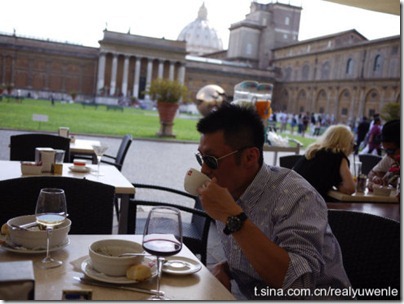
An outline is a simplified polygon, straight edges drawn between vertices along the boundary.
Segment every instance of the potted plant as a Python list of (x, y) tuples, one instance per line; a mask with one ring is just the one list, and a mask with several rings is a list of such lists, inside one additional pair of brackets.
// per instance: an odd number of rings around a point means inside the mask
[(151, 99), (157, 101), (157, 108), (159, 113), (160, 121), (160, 131), (156, 134), (161, 137), (176, 137), (172, 132), (173, 123), (175, 115), (178, 109), (180, 100), (186, 97), (187, 91), (188, 91), (186, 86), (177, 81), (170, 80), (166, 79), (157, 78), (151, 82), (151, 84), (147, 91)]

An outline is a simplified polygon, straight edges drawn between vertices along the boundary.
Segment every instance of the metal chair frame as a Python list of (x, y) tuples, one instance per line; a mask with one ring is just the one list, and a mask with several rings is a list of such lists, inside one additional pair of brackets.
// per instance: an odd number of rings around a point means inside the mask
[(194, 207), (188, 207), (176, 203), (164, 202), (152, 200), (134, 198), (130, 199), (129, 206), (129, 214), (132, 215), (133, 221), (128, 222), (127, 231), (135, 233), (143, 233), (146, 218), (142, 218), (138, 217), (138, 206), (169, 206), (174, 207), (184, 212), (191, 213), (192, 215), (190, 223), (183, 223), (183, 242), (194, 254), (198, 254), (202, 263), (206, 265), (207, 255), (207, 248), (210, 224), (212, 220), (202, 208), (198, 197), (194, 196), (182, 191), (166, 187), (154, 185), (149, 185), (134, 183), (136, 190), (144, 189), (161, 191), (161, 192), (166, 194), (171, 193), (179, 197), (186, 198), (194, 201)]

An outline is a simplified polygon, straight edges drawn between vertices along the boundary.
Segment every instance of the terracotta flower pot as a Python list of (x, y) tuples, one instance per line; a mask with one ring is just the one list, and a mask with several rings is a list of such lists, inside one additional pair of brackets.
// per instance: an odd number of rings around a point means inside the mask
[(165, 137), (175, 137), (175, 136), (172, 132), (173, 122), (177, 111), (179, 107), (179, 103), (163, 102), (158, 102), (157, 104), (157, 108), (159, 113), (160, 121), (160, 130), (157, 134), (158, 136)]

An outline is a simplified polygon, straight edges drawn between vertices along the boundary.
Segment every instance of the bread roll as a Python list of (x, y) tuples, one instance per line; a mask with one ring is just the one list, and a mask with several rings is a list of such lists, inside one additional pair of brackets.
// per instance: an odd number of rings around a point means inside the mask
[(127, 278), (131, 280), (142, 281), (146, 280), (150, 278), (152, 274), (151, 272), (151, 268), (146, 265), (142, 264), (135, 264), (137, 265), (133, 265), (128, 268), (126, 274)]

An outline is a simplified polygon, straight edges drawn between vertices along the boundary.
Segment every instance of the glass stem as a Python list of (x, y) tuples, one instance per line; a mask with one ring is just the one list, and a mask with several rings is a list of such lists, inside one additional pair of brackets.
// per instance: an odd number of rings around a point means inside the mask
[(52, 234), (53, 230), (53, 227), (48, 227), (47, 225), (46, 229), (47, 235), (47, 242), (46, 255), (45, 260), (50, 260), (50, 238)]
[(158, 295), (156, 296), (160, 297), (160, 282), (162, 273), (162, 269), (163, 263), (165, 259), (162, 257), (157, 257), (157, 270), (158, 274), (157, 279), (157, 288)]
[(98, 164), (98, 175), (100, 175), (100, 168), (101, 160), (101, 156), (97, 156)]

